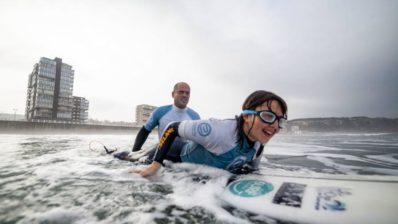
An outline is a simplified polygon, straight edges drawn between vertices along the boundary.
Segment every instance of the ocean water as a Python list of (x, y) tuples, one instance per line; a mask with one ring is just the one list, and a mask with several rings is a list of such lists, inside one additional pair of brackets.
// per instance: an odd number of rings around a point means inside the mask
[[(231, 175), (225, 171), (203, 166), (188, 164), (168, 164), (156, 175), (147, 179), (127, 172), (128, 168), (138, 163), (118, 160), (105, 153), (101, 144), (120, 150), (129, 150), (132, 146), (135, 136), (131, 135), (0, 135), (0, 223), (166, 223), (284, 223), (262, 215), (252, 214), (225, 204), (219, 196)], [(381, 133), (377, 134), (320, 133), (309, 133), (298, 135), (279, 134), (267, 144), (259, 173), (282, 172), (299, 175), (326, 174), (393, 176), (398, 176), (398, 134)], [(149, 147), (157, 141), (157, 136), (151, 135), (145, 146)]]

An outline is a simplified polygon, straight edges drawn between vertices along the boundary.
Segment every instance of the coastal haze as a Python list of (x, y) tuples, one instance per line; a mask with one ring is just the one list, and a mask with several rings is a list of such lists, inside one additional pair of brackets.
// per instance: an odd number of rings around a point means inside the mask
[(281, 95), (289, 105), (289, 119), (323, 117), (349, 117), (360, 116), (398, 118), (398, 106), (396, 102), (398, 77), (398, 51), (396, 43), (398, 36), (398, 2), (385, 0), (377, 1), (302, 1), (296, 2), (274, 1), (128, 1), (86, 0), (82, 1), (50, 0), (29, 1), (25, 0), (1, 0), (0, 5), (0, 93), (0, 113), (22, 114), (25, 110), (28, 75), (41, 57), (60, 58), (75, 69), (74, 94), (86, 97), (90, 102), (89, 115), (92, 119), (133, 122), (135, 115), (135, 106), (140, 104), (163, 105), (172, 102), (171, 93), (173, 85), (179, 81), (186, 81), (191, 85), (192, 93), (189, 105), (204, 117), (230, 118), (240, 112), (242, 103), (246, 96), (256, 89), (266, 89)]
[[(133, 153), (133, 157), (141, 158), (137, 161), (120, 161), (103, 150), (130, 151), (142, 125), (134, 122), (136, 105), (145, 104), (158, 106), (172, 103), (171, 91), (176, 82), (185, 81), (191, 85), (190, 106), (204, 118), (230, 118), (240, 113), (242, 103), (249, 93), (259, 89), (271, 90), (286, 99), (289, 106), (287, 127), (265, 144), (259, 168), (253, 175), (281, 175), (305, 177), (341, 176), (348, 180), (386, 181), (398, 182), (398, 105), (396, 101), (398, 77), (398, 1), (380, 0), (338, 0), (334, 1), (204, 0), (139, 1), (133, 0), (0, 0), (0, 170), (0, 223), (143, 223), (245, 223), (267, 224), (286, 223), (263, 215), (250, 213), (225, 202), (220, 196), (229, 181), (237, 176), (223, 170), (197, 164), (166, 162), (157, 174), (147, 178), (128, 172), (129, 167), (143, 165), (141, 151)], [(89, 102), (88, 120), (73, 122), (67, 120), (27, 121), (24, 116), (29, 75), (42, 56), (51, 59), (60, 58), (74, 70), (73, 96), (84, 96)], [(143, 146), (143, 150), (153, 148), (159, 141), (157, 131), (153, 130)], [(359, 218), (358, 223), (367, 222)]]

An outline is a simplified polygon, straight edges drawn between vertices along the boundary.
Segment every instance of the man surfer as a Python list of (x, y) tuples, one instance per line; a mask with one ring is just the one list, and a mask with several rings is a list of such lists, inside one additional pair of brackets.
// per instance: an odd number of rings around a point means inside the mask
[[(153, 111), (148, 120), (144, 125), (139, 131), (135, 140), (132, 152), (136, 152), (141, 150), (141, 148), (147, 139), (152, 130), (156, 127), (158, 127), (158, 134), (159, 138), (160, 138), (168, 124), (172, 122), (177, 122), (185, 120), (196, 120), (200, 119), (199, 114), (192, 109), (187, 107), (190, 97), (190, 87), (187, 83), (183, 82), (179, 82), (174, 85), (172, 96), (174, 100), (174, 105), (165, 105), (157, 108)], [(130, 154), (127, 150), (123, 152), (116, 153), (113, 155), (117, 158), (125, 160), (130, 160)], [(173, 145), (176, 146), (184, 143), (185, 142), (182, 138), (178, 138)], [(152, 159), (150, 154), (147, 159)], [(151, 151), (154, 153), (156, 148)], [(174, 150), (172, 145), (171, 150)]]

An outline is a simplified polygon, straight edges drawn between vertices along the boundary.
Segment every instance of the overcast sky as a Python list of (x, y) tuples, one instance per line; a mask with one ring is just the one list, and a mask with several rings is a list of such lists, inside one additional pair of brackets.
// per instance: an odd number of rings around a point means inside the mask
[(138, 1), (130, 0), (0, 0), (0, 113), (14, 113), (13, 108), (18, 109), (17, 113), (24, 113), (25, 108), (28, 76), (41, 57), (55, 58), (60, 57), (75, 70), (74, 95), (87, 98), (90, 102), (89, 117), (103, 120), (130, 121), (135, 120), (135, 107), (140, 104), (163, 105), (172, 103), (171, 93), (173, 85), (180, 80), (191, 84), (191, 98), (189, 106), (199, 112), (203, 118), (229, 118), (239, 113), (244, 99), (252, 92), (259, 89), (271, 90), (286, 99), (289, 107), (289, 118), (357, 116), (382, 117), (398, 117), (398, 0), (315, 0), (311, 1), (223, 0)]

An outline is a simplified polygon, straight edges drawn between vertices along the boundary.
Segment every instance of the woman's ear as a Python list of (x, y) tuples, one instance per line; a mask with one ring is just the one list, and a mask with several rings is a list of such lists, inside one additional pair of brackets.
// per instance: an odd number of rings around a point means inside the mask
[(242, 116), (244, 120), (244, 122), (248, 122), (251, 123), (252, 121), (253, 116), (249, 114), (243, 114)]

